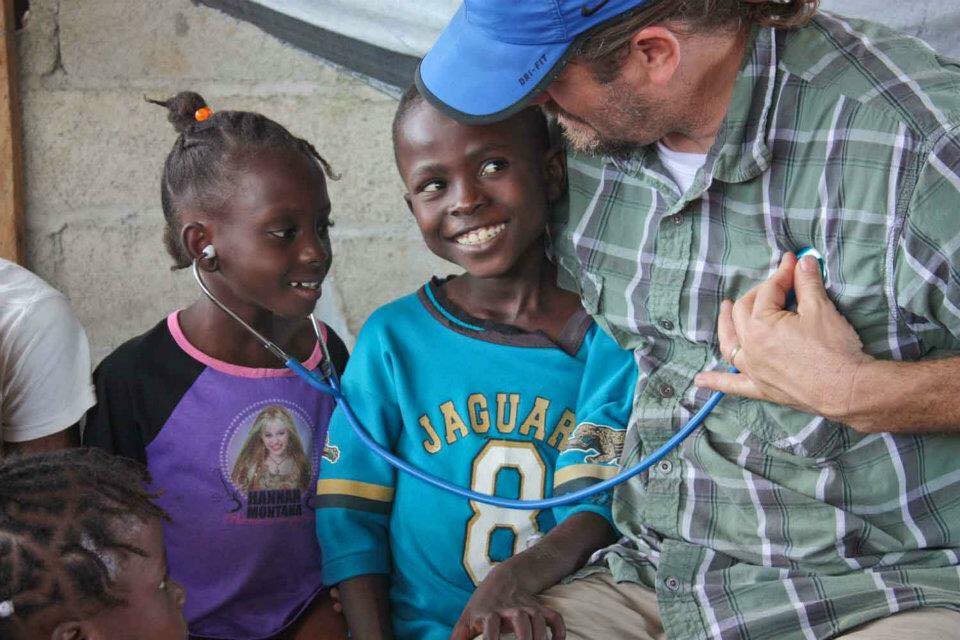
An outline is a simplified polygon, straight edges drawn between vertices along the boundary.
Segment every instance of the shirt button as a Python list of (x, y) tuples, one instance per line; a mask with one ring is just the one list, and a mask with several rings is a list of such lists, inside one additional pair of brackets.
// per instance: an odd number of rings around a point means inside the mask
[(679, 225), (683, 223), (684, 219), (684, 218), (683, 214), (678, 213), (678, 214), (673, 215), (671, 219), (675, 225)]
[(662, 319), (658, 322), (661, 329), (668, 332), (674, 330), (674, 323), (667, 319)]
[(673, 387), (668, 384), (664, 383), (659, 386), (658, 391), (661, 397), (666, 398), (671, 398), (675, 395), (675, 391)]
[(671, 473), (673, 469), (673, 463), (668, 460), (663, 460), (658, 463), (658, 469), (662, 474), (667, 475)]
[(675, 577), (671, 576), (664, 579), (664, 584), (669, 591), (676, 592), (680, 590), (681, 584), (679, 580)]

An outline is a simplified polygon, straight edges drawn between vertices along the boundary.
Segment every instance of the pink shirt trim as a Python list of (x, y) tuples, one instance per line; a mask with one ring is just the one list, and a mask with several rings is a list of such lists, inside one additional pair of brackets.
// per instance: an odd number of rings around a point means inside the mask
[[(239, 377), (252, 378), (287, 377), (297, 375), (286, 368), (254, 368), (231, 364), (214, 358), (202, 352), (188, 341), (181, 328), (178, 318), (180, 311), (176, 311), (167, 316), (168, 329), (177, 344), (188, 355), (206, 366), (226, 374)], [(318, 342), (308, 360), (302, 363), (304, 367), (310, 370), (316, 368), (323, 358), (323, 350)], [(323, 340), (327, 340), (327, 329), (326, 324), (319, 322)]]

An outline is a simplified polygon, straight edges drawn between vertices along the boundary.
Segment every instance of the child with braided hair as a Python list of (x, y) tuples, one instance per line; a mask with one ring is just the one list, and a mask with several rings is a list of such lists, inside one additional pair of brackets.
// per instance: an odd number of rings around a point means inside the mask
[(183, 617), (184, 589), (168, 575), (161, 525), (168, 517), (143, 487), (149, 477), (141, 464), (93, 449), (73, 449), (57, 452), (0, 460), (0, 638), (7, 640), (184, 640), (187, 625)]
[[(285, 368), (237, 322), (203, 295), (187, 308), (172, 313), (151, 330), (119, 347), (94, 371), (97, 405), (87, 415), (83, 443), (147, 463), (162, 505), (173, 517), (164, 527), (172, 575), (184, 584), (191, 597), (185, 609), (192, 639), (227, 638), (234, 640), (343, 638), (342, 619), (334, 610), (321, 576), (321, 555), (313, 527), (314, 492), (334, 400), (315, 391)], [(161, 202), (166, 221), (165, 244), (178, 269), (197, 264), (207, 287), (243, 320), (312, 370), (326, 357), (309, 321), (331, 263), (330, 202), (325, 184), (332, 170), (312, 145), (261, 114), (243, 111), (212, 111), (200, 95), (184, 91), (167, 100), (151, 101), (165, 108), (179, 135), (165, 163), (161, 184)], [(347, 349), (334, 333), (321, 324), (334, 369), (343, 371)]]

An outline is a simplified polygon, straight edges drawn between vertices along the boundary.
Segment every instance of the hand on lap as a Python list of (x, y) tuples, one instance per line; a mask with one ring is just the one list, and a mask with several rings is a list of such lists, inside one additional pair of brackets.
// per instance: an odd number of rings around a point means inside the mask
[(518, 640), (548, 640), (547, 628), (551, 630), (553, 640), (563, 640), (565, 636), (565, 626), (559, 613), (539, 603), (534, 595), (526, 592), (509, 570), (498, 567), (493, 569), (484, 581), (479, 585), (461, 615), (449, 640), (469, 640), (480, 637), (486, 640), (499, 640), (502, 634), (513, 633)]

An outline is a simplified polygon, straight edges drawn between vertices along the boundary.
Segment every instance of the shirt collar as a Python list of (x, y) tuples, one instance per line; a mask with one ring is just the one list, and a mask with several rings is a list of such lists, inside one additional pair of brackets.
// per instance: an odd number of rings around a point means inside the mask
[[(735, 183), (747, 181), (763, 173), (770, 165), (771, 152), (766, 141), (769, 119), (775, 101), (778, 58), (776, 31), (772, 28), (755, 28), (750, 37), (749, 49), (736, 80), (731, 102), (714, 144), (710, 150), (704, 167), (707, 176), (726, 182)], [(618, 170), (628, 175), (639, 176), (653, 163), (658, 162), (655, 145), (649, 145), (628, 156), (607, 158)]]
[(729, 108), (708, 158), (708, 167), (714, 159), (712, 172), (714, 179), (733, 183), (746, 181), (756, 177), (769, 168), (771, 155), (766, 138), (770, 116), (774, 106), (776, 90), (778, 61), (777, 32), (772, 28), (755, 28), (751, 38), (751, 42), (735, 84)]

